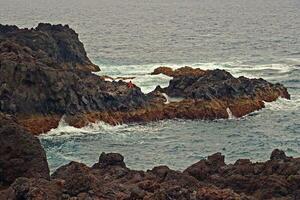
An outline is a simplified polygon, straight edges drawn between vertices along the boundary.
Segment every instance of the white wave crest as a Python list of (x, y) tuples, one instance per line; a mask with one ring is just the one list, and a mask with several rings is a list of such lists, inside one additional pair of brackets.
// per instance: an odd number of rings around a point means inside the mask
[(169, 104), (171, 102), (179, 102), (183, 100), (184, 100), (184, 98), (176, 97), (176, 98), (168, 96), (166, 93), (162, 93), (162, 94), (165, 98), (166, 100), (165, 104)]
[(280, 98), (273, 102), (264, 102), (265, 104), (266, 109), (272, 110), (275, 111), (295, 111), (300, 110), (300, 100), (299, 96), (292, 96), (292, 98), (293, 99), (289, 100), (282, 98)]
[(229, 107), (227, 107), (226, 110), (228, 114), (228, 119), (236, 119), (236, 118), (233, 114)]
[(102, 132), (107, 132), (111, 130), (115, 130), (120, 128), (121, 127), (123, 128), (127, 126), (126, 124), (119, 125), (113, 126), (101, 121), (97, 121), (96, 123), (89, 123), (88, 125), (81, 128), (77, 128), (73, 126), (71, 126), (65, 121), (65, 117), (63, 116), (61, 119), (57, 128), (52, 129), (48, 132), (39, 136), (42, 138), (46, 138), (56, 136), (66, 137), (73, 136), (78, 136), (86, 134), (98, 134)]

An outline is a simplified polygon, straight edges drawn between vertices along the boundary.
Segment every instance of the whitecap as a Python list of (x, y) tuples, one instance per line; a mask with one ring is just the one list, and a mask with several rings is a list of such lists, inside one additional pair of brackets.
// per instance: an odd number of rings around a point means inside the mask
[(233, 114), (229, 107), (227, 107), (226, 110), (228, 114), (228, 119), (236, 119), (236, 118)]
[(52, 129), (46, 133), (40, 135), (40, 138), (47, 139), (45, 138), (58, 137), (56, 136), (65, 137), (78, 136), (88, 134), (98, 134), (103, 132), (107, 132), (118, 129), (123, 128), (127, 126), (126, 124), (112, 126), (102, 121), (98, 121), (94, 123), (90, 123), (87, 125), (81, 128), (77, 128), (73, 126), (71, 126), (65, 121), (65, 117), (63, 116), (60, 121), (58, 127)]
[(184, 100), (184, 98), (178, 97), (171, 97), (166, 94), (167, 93), (162, 93), (162, 94), (165, 98), (166, 100), (165, 104), (168, 104), (172, 102), (179, 102), (183, 100)]

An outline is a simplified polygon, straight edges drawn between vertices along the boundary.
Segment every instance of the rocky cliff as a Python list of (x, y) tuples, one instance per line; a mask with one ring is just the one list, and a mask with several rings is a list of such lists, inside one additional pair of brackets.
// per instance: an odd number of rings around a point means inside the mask
[[(39, 132), (44, 132), (56, 126), (61, 116), (93, 111), (125, 111), (146, 106), (146, 97), (139, 88), (135, 87), (129, 90), (125, 82), (109, 82), (90, 72), (99, 70), (98, 66), (91, 63), (87, 56), (82, 44), (79, 40), (77, 34), (67, 26), (44, 24), (40, 24), (34, 29), (20, 29), (15, 26), (0, 26), (0, 111), (15, 115), (21, 123), (25, 121), (24, 126), (29, 128), (33, 133)], [(31, 121), (37, 127), (31, 127)]]

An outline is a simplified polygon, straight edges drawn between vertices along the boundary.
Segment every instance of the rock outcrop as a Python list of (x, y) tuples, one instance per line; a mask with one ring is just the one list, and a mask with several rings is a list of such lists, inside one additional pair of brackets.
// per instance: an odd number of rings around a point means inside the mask
[[(130, 86), (121, 80), (117, 81), (113, 80), (106, 81), (107, 77), (100, 77), (91, 72), (99, 70), (98, 66), (94, 65), (87, 56), (82, 43), (78, 40), (78, 35), (66, 25), (39, 24), (35, 29), (20, 29), (16, 26), (0, 25), (0, 112), (14, 115), (20, 124), (33, 134), (44, 133), (58, 126), (60, 120), (64, 115), (67, 122), (71, 125), (78, 127), (84, 126), (91, 122), (102, 121), (112, 124), (155, 121), (156, 120), (179, 118), (190, 119), (216, 119), (229, 117), (228, 108), (237, 118), (264, 107), (264, 101), (274, 101), (279, 97), (290, 98), (286, 88), (279, 84), (272, 84), (262, 79), (250, 79), (243, 77), (236, 78), (224, 70), (204, 70), (185, 67), (174, 70), (164, 67), (156, 69), (153, 74), (163, 73), (173, 77), (168, 87), (164, 88), (157, 87), (155, 91), (145, 95), (138, 86)], [(166, 103), (166, 95), (173, 97), (181, 97), (183, 101)]]
[(21, 65), (33, 65), (44, 66), (56, 69), (70, 69), (88, 71), (100, 71), (99, 67), (93, 64), (88, 58), (83, 45), (79, 40), (76, 32), (68, 27), (68, 25), (63, 26), (61, 25), (54, 25), (41, 23), (34, 29), (20, 29), (16, 26), (2, 25), (0, 23), (0, 53), (1, 63), (6, 64), (10, 64), (12, 68), (18, 64)]
[[(290, 96), (286, 88), (280, 84), (273, 84), (261, 79), (251, 79), (244, 77), (240, 77), (236, 78), (224, 70), (208, 70), (206, 71), (184, 67), (173, 71), (174, 78), (170, 81), (169, 86), (165, 88), (158, 87), (152, 92), (147, 95), (150, 106), (124, 112), (120, 111), (114, 112), (93, 112), (82, 115), (77, 115), (76, 118), (69, 118), (68, 122), (72, 125), (80, 128), (91, 122), (93, 123), (100, 120), (113, 125), (125, 123), (142, 122), (156, 121), (156, 120), (180, 118), (187, 119), (212, 119), (229, 118), (229, 111), (235, 117), (242, 117), (254, 111), (260, 110), (265, 106), (264, 102), (269, 102), (274, 101), (280, 97), (290, 99)], [(171, 97), (178, 97), (184, 100), (177, 102), (171, 102), (165, 105), (166, 99), (162, 93)]]
[(223, 110), (229, 108), (235, 117), (240, 117), (260, 109), (264, 107), (264, 102), (270, 102), (275, 101), (278, 97), (290, 99), (290, 95), (285, 87), (279, 83), (273, 84), (263, 79), (250, 79), (242, 76), (237, 78), (233, 76), (227, 71), (218, 69), (205, 71), (198, 69), (187, 68), (185, 67), (176, 70), (170, 75), (174, 77), (170, 82), (168, 87), (164, 88), (158, 87), (155, 92), (159, 92), (164, 93), (171, 97), (181, 97), (187, 99), (192, 99), (196, 101), (217, 102)]
[(198, 68), (192, 68), (187, 66), (173, 70), (173, 69), (169, 67), (166, 67), (162, 66), (164, 67), (159, 67), (154, 70), (151, 74), (151, 75), (155, 75), (162, 74), (172, 77), (192, 76), (200, 76), (205, 74), (207, 72), (204, 70), (202, 70)]
[(45, 152), (40, 143), (38, 139), (18, 125), (14, 119), (10, 116), (5, 115), (0, 113), (0, 188), (5, 187), (9, 185), (14, 182), (16, 178), (20, 177), (35, 178), (39, 178), (50, 179), (48, 165)]
[(275, 200), (288, 199), (299, 199), (300, 189), (300, 159), (286, 156), (283, 151), (278, 150), (274, 150), (271, 155), (271, 159), (265, 162), (252, 163), (249, 159), (242, 159), (238, 160), (233, 164), (224, 164), (224, 156), (220, 153), (214, 154), (192, 165), (182, 172), (173, 170), (165, 166), (158, 166), (146, 171), (140, 171), (132, 170), (126, 167), (123, 156), (116, 153), (102, 153), (97, 163), (90, 167), (78, 162), (72, 162), (56, 170), (51, 176), (51, 180), (47, 180), (40, 178), (26, 178), (20, 177), (7, 189), (0, 191), (0, 199), (30, 199), (34, 200), (47, 199), (81, 199), (79, 200), (91, 199), (95, 200), (100, 199), (114, 199), (127, 200), (131, 199), (160, 200), (170, 199), (193, 200), (200, 200), (204, 199), (213, 200), (262, 200), (271, 199)]
[(78, 35), (71, 29), (67, 26), (44, 24), (39, 24), (37, 28), (33, 29), (20, 29), (14, 26), (0, 26), (0, 111), (17, 116), (18, 122), (35, 134), (45, 132), (57, 126), (62, 115), (73, 115), (86, 112), (95, 111), (103, 112), (104, 111), (126, 111), (138, 108), (143, 107), (147, 104), (146, 97), (137, 86), (129, 90), (126, 83), (121, 81), (115, 82), (110, 82), (90, 72), (99, 70), (97, 66), (91, 63), (87, 56), (82, 44), (78, 39)]
[(184, 173), (188, 174), (205, 183), (209, 183), (222, 188), (230, 188), (239, 193), (243, 193), (249, 196), (253, 196), (256, 199), (300, 199), (300, 186), (299, 182), (300, 178), (299, 172), (300, 168), (300, 159), (285, 156), (283, 151), (276, 149), (271, 154), (270, 160), (263, 162), (253, 163), (248, 159), (243, 159), (237, 160), (234, 164), (224, 165), (224, 158), (219, 155), (215, 155), (213, 160), (211, 157), (206, 160), (202, 160), (186, 169)]
[(225, 157), (220, 153), (216, 153), (192, 165), (182, 172), (173, 170), (165, 166), (158, 166), (146, 171), (140, 171), (132, 170), (127, 167), (121, 154), (115, 153), (102, 153), (97, 163), (90, 167), (82, 163), (72, 162), (59, 168), (50, 176), (45, 154), (37, 138), (20, 127), (12, 116), (0, 114), (0, 200), (17, 200), (21, 199), (42, 200), (46, 199), (57, 200), (65, 199), (70, 200), (98, 200), (102, 199), (112, 200), (116, 199), (125, 200), (133, 199), (158, 200), (172, 199), (193, 200), (207, 199), (212, 200), (233, 200), (300, 199), (300, 158), (289, 157), (281, 150), (275, 149), (271, 154), (269, 161), (253, 163), (248, 159), (241, 159), (232, 164), (224, 163)]
[(231, 99), (244, 97), (253, 99), (258, 98), (265, 101), (273, 101), (280, 97), (289, 99), (290, 95), (288, 94), (287, 90), (283, 85), (279, 84), (273, 84), (268, 82), (263, 79), (251, 79), (244, 77), (240, 77), (236, 78), (226, 71), (217, 69), (215, 70), (208, 70), (204, 73), (199, 75), (181, 75), (172, 79), (168, 87), (161, 90), (170, 96), (197, 99), (207, 100), (220, 99)]

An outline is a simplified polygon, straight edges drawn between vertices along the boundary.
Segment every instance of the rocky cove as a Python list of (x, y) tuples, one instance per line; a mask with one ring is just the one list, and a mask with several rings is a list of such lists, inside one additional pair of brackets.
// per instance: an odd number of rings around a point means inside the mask
[[(0, 197), (4, 199), (196, 199), (263, 199), (278, 198), (297, 199), (299, 187), (297, 182), (299, 167), (298, 159), (287, 157), (281, 150), (274, 150), (269, 161), (262, 163), (252, 163), (248, 160), (238, 160), (235, 164), (225, 165), (223, 156), (218, 153), (196, 163), (182, 172), (174, 171), (165, 166), (160, 166), (146, 172), (130, 170), (126, 166), (120, 154), (101, 154), (99, 161), (92, 168), (75, 162), (60, 168), (50, 177), (45, 154), (37, 139), (30, 134), (38, 135), (58, 126), (60, 120), (63, 115), (66, 122), (75, 127), (82, 127), (100, 120), (113, 125), (124, 123), (143, 123), (157, 120), (178, 118), (187, 119), (202, 119), (209, 120), (229, 117), (228, 108), (235, 117), (244, 116), (254, 111), (264, 108), (264, 102), (275, 101), (278, 97), (291, 99), (287, 89), (281, 84), (268, 82), (262, 79), (237, 78), (224, 70), (204, 70), (184, 67), (174, 71), (166, 66), (155, 69), (153, 75), (162, 73), (173, 78), (167, 87), (163, 88), (159, 86), (153, 91), (147, 94), (143, 93), (138, 86), (129, 87), (125, 81), (108, 81), (103, 77), (93, 74), (101, 69), (90, 61), (76, 33), (66, 25), (39, 24), (35, 29), (20, 29), (16, 26), (0, 25), (0, 102), (1, 120), (1, 152), (0, 173), (2, 191)], [(167, 102), (165, 95), (172, 98), (180, 98), (180, 101)]]

